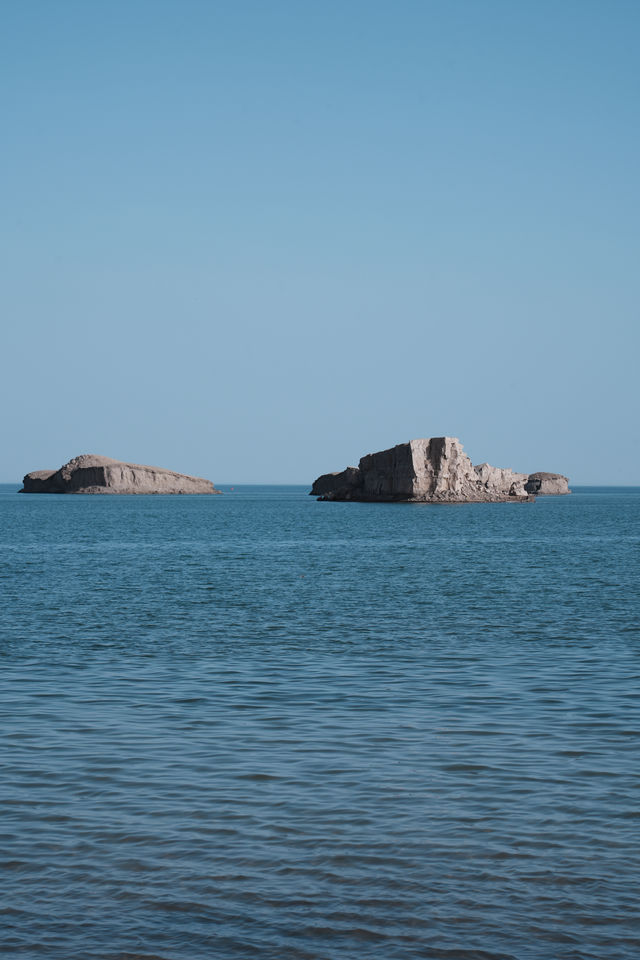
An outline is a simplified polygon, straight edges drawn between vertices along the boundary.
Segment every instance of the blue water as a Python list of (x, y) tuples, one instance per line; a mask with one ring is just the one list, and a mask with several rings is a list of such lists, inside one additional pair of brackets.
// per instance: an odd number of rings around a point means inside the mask
[(0, 922), (3, 956), (39, 960), (267, 960), (392, 960), (396, 958), (635, 960), (640, 956), (639, 659), (640, 489), (579, 488), (571, 497), (541, 498), (534, 504), (421, 505), (317, 503), (300, 487), (240, 487), (220, 497), (19, 496), (6, 485), (0, 494), (1, 698)]

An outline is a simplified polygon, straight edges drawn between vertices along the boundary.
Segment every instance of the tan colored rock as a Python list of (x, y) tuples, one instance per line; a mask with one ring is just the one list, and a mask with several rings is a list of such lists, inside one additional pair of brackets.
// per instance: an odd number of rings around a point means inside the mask
[(506, 468), (497, 468), (485, 463), (474, 467), (458, 439), (450, 437), (437, 437), (413, 440), (361, 458), (358, 468), (348, 468), (340, 473), (323, 475), (314, 484), (311, 492), (321, 499), (338, 500), (442, 502), (526, 502), (534, 499), (525, 488), (529, 476)]
[(537, 495), (563, 495), (571, 493), (568, 485), (569, 481), (567, 477), (559, 474), (544, 472), (538, 472), (529, 475), (525, 488), (529, 493)]
[(508, 468), (498, 468), (484, 463), (474, 467), (475, 471), (484, 487), (488, 490), (496, 492), (508, 490), (510, 495), (526, 497), (528, 492), (524, 487), (528, 479), (528, 475), (523, 473), (518, 473)]
[(22, 493), (71, 493), (94, 494), (216, 494), (220, 493), (209, 480), (182, 474), (162, 468), (128, 463), (97, 455), (82, 455), (72, 459), (56, 471), (35, 471), (26, 475), (23, 482)]

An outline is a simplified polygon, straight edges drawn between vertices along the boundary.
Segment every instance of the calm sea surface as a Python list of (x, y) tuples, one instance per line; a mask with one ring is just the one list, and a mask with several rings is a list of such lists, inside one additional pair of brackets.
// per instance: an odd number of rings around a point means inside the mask
[(302, 487), (238, 487), (221, 497), (19, 496), (8, 486), (0, 487), (0, 792), (0, 936), (3, 957), (45, 960), (390, 960), (394, 958), (636, 960), (640, 955), (640, 699), (640, 488), (581, 488), (570, 497), (542, 498), (532, 505), (483, 504), (452, 506), (316, 503)]

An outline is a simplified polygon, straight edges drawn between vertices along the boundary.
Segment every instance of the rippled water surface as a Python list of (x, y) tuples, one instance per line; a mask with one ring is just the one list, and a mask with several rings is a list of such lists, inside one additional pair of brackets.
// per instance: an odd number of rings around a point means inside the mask
[(639, 888), (639, 489), (588, 489), (527, 505), (479, 504), (447, 507), (316, 503), (303, 488), (227, 488), (224, 497), (19, 496), (7, 485), (0, 490), (1, 698), (0, 926), (4, 956), (53, 960), (152, 960), (474, 958), (636, 960), (640, 954)]

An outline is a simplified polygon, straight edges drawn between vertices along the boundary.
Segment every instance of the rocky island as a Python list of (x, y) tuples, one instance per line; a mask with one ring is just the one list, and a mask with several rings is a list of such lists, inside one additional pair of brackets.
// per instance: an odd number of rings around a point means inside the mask
[(322, 500), (437, 502), (450, 503), (481, 502), (532, 502), (537, 494), (569, 494), (568, 479), (562, 475), (545, 473), (526, 474), (484, 463), (474, 466), (456, 437), (435, 437), (413, 440), (361, 458), (358, 467), (351, 466), (342, 471), (321, 475), (313, 484), (311, 494)]
[(211, 481), (171, 471), (163, 468), (123, 462), (99, 455), (85, 454), (74, 458), (57, 470), (39, 470), (24, 475), (22, 493), (87, 494), (220, 494)]
[(540, 495), (558, 495), (567, 494), (571, 492), (568, 486), (568, 477), (559, 474), (544, 472), (538, 472), (529, 475), (525, 488), (529, 493)]

